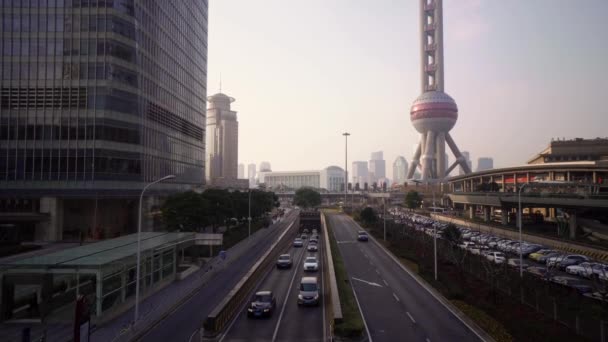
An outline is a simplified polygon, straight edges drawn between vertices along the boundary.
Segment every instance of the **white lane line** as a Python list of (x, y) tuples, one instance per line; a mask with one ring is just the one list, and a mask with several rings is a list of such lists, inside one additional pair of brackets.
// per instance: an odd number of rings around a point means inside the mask
[(380, 275), (380, 271), (377, 269), (375, 270), (378, 275)]
[(385, 284), (385, 286), (389, 287), (388, 286), (388, 284), (386, 280), (384, 279), (382, 279)]
[(365, 317), (363, 310), (362, 310), (354, 287), (351, 282), (351, 288), (353, 292), (354, 297), (358, 306), (359, 311), (361, 315), (367, 334), (369, 342), (373, 342)]
[(188, 341), (191, 342), (193, 337), (194, 337), (195, 334), (199, 332), (199, 329), (196, 329), (191, 335)]
[(406, 312), (406, 313), (414, 325), (415, 323), (416, 325), (416, 322), (412, 316), (409, 312)]
[[(287, 303), (289, 300), (289, 296), (294, 283), (295, 278), (297, 274), (299, 274), (300, 273), (296, 271), (300, 268), (298, 267), (292, 267), (292, 269), (293, 275), (289, 286), (284, 300), (278, 320), (273, 333), (272, 341), (276, 341), (277, 336), (280, 325)], [(300, 265), (301, 263), (302, 258), (306, 253), (302, 252), (298, 261), (297, 265)]]
[(426, 342), (431, 342), (429, 338), (426, 338)]
[(369, 259), (369, 256), (367, 254), (363, 253), (363, 256), (368, 259)]
[(372, 286), (381, 287), (383, 286), (377, 283), (373, 282), (372, 282), (357, 278), (353, 277), (351, 277), (352, 280), (356, 280), (367, 284)]
[[(393, 296), (397, 302), (401, 302), (400, 301), (398, 297), (394, 292), (393, 295)], [(409, 313), (408, 314), (409, 316)], [(411, 319), (411, 316), (410, 317)]]

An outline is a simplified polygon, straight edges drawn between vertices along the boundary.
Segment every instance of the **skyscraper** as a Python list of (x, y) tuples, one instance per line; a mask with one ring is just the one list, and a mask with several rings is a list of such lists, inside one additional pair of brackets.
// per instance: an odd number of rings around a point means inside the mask
[(368, 182), (368, 163), (365, 161), (354, 161), (352, 164), (352, 180), (353, 188), (357, 183), (362, 190), (364, 183)]
[(238, 166), (238, 179), (246, 179), (245, 176), (245, 165), (243, 163), (239, 163)]
[(477, 170), (475, 171), (479, 171), (490, 170), (494, 168), (493, 165), (493, 159), (489, 157), (481, 157), (479, 158), (478, 159), (478, 163)]
[(386, 164), (383, 158), (383, 154), (382, 150), (377, 152), (371, 152), (371, 159), (369, 162), (369, 184), (376, 182), (379, 178), (386, 178)]
[(397, 184), (402, 184), (407, 181), (406, 180), (407, 175), (408, 171), (408, 164), (406, 160), (403, 156), (398, 156), (395, 160), (393, 164), (393, 182)]
[[(184, 0), (177, 2), (161, 0), (131, 1), (91, 1), (91, 6), (84, 9), (85, 1), (2, 1), (3, 25), (2, 39), (3, 53), (0, 118), (0, 201), (15, 201), (17, 195), (32, 203), (31, 211), (49, 214), (50, 220), (32, 219), (26, 237), (47, 240), (74, 238), (70, 233), (86, 236), (95, 232), (103, 236), (114, 236), (131, 231), (136, 227), (137, 200), (142, 188), (150, 182), (168, 175), (176, 175), (175, 179), (164, 182), (147, 191), (144, 210), (158, 200), (158, 195), (185, 190), (203, 184), (205, 146), (204, 141), (207, 64), (208, 1)], [(152, 229), (145, 221), (143, 230)]]
[(261, 161), (259, 168), (259, 172), (268, 172), (272, 171), (271, 168), (271, 164), (269, 162), (265, 161), (263, 161), (262, 163)]
[[(470, 169), (464, 161), (460, 152), (449, 132), (454, 126), (458, 117), (458, 108), (455, 102), (444, 90), (443, 19), (442, 0), (420, 0), (420, 43), (421, 65), (421, 89), (422, 93), (414, 102), (411, 108), (410, 117), (412, 123), (421, 136), (419, 145), (414, 155), (408, 178), (412, 177), (419, 163), (422, 167), (422, 179), (437, 179), (441, 180), (459, 164), (465, 173), (469, 173)], [(448, 167), (445, 163), (444, 155), (446, 142), (456, 158), (455, 163)]]
[(248, 164), (248, 176), (250, 187), (255, 187), (256, 171), (256, 164), (254, 163), (250, 163), (252, 164)]
[(237, 113), (231, 110), (231, 104), (235, 99), (222, 93), (218, 93), (208, 98), (206, 142), (206, 154), (207, 172), (206, 179), (211, 182), (215, 179), (219, 178), (232, 179), (237, 179), (238, 147), (238, 128)]
[[(466, 164), (467, 166), (468, 164), (469, 169), (472, 169), (472, 163), (470, 159), (470, 155), (468, 151), (462, 151), (462, 155)], [(459, 175), (463, 175), (466, 174), (465, 170), (460, 167), (459, 170)]]

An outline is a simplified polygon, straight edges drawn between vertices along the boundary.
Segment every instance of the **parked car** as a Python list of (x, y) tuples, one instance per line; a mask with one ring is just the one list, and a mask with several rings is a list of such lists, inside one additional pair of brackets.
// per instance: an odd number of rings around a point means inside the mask
[(316, 252), (318, 251), (318, 247), (316, 243), (309, 243), (307, 247), (307, 251), (310, 252)]
[(501, 264), (505, 262), (506, 261), (506, 257), (504, 253), (500, 252), (494, 252), (489, 252), (486, 256), (487, 259), (497, 264)]
[(319, 306), (320, 296), (319, 286), (318, 284), (317, 277), (302, 277), (300, 284), (300, 290), (298, 296), (297, 305), (312, 305)]
[(303, 240), (300, 238), (296, 238), (293, 243), (293, 246), (296, 247), (303, 247)]
[(604, 277), (604, 280), (608, 275), (608, 265), (604, 264), (596, 264), (596, 265), (592, 267), (591, 272), (590, 274), (585, 273), (584, 275), (588, 278), (592, 278), (603, 279), (600, 277)]
[(530, 259), (538, 262), (541, 257), (550, 253), (554, 253), (557, 251), (550, 249), (542, 249), (540, 250), (530, 254), (528, 257)]
[(369, 238), (367, 232), (363, 231), (359, 231), (358, 234), (357, 240), (360, 241), (365, 242), (369, 240)]
[(557, 253), (557, 254), (547, 259), (546, 262), (547, 267), (558, 267), (558, 264), (568, 255), (561, 253)]
[(553, 276), (550, 280), (555, 283), (570, 287), (582, 294), (589, 293), (593, 292), (593, 288), (589, 285), (585, 283), (582, 280), (568, 276)]
[(547, 274), (547, 268), (542, 266), (530, 266), (526, 268), (525, 271), (537, 277), (542, 278), (546, 278)]
[(552, 252), (541, 256), (538, 260), (538, 262), (545, 264), (548, 264), (548, 260), (555, 257), (562, 256), (563, 254), (559, 252)]
[(589, 262), (590, 260), (591, 259), (583, 255), (567, 255), (567, 256), (561, 259), (557, 265), (559, 269), (564, 270), (567, 266), (576, 265), (577, 265), (583, 262)]
[(303, 267), (304, 271), (318, 271), (318, 262), (316, 257), (306, 257)]
[(258, 291), (254, 296), (251, 302), (247, 311), (248, 317), (254, 317), (271, 316), (276, 306), (276, 300), (274, 296), (272, 291)]
[(582, 276), (586, 276), (587, 273), (592, 275), (592, 268), (596, 265), (600, 265), (596, 263), (586, 262), (582, 262), (582, 263), (575, 265), (570, 265), (566, 267), (565, 266), (565, 271), (570, 274), (575, 275)]
[(283, 254), (279, 256), (279, 257), (276, 264), (277, 268), (291, 268), (292, 264), (292, 260), (290, 254)]
[(508, 265), (512, 267), (516, 267), (519, 268), (520, 266), (520, 264), (522, 264), (523, 269), (529, 268), (528, 267), (529, 265), (524, 262), (524, 263), (520, 263), (520, 259), (518, 258), (509, 258), (507, 262)]
[(543, 246), (534, 244), (529, 244), (522, 247), (522, 253), (523, 257), (529, 257), (529, 255), (542, 249), (543, 249)]

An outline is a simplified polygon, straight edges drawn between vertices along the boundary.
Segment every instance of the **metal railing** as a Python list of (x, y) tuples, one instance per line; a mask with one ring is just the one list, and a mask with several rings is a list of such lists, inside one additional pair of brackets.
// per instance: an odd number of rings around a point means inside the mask
[(329, 336), (333, 337), (334, 327), (336, 323), (340, 323), (343, 319), (339, 293), (335, 273), (333, 260), (326, 221), (325, 213), (321, 212), (321, 228), (323, 232), (323, 238), (325, 249), (324, 262), (326, 266), (323, 270), (324, 271), (323, 280), (325, 284), (326, 294), (326, 298), (330, 305), (325, 306), (327, 322), (323, 323), (329, 328)]

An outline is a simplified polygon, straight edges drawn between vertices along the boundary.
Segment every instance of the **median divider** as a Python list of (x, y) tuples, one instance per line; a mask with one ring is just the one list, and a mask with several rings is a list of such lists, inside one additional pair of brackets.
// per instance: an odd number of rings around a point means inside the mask
[(208, 315), (203, 324), (203, 338), (207, 340), (212, 340), (219, 337), (221, 333), (243, 306), (245, 300), (249, 298), (249, 294), (255, 287), (264, 275), (265, 271), (271, 264), (275, 262), (282, 249), (292, 243), (293, 237), (297, 234), (299, 226), (299, 217), (296, 217), (295, 221), (288, 226), (279, 237), (251, 268), (247, 273), (235, 286), (218, 306)]
[(327, 266), (323, 268), (323, 281), (325, 284), (325, 289), (330, 289), (324, 294), (326, 301), (329, 305), (325, 305), (326, 314), (325, 316), (327, 321), (324, 323), (328, 330), (328, 336), (334, 337), (333, 336), (335, 324), (342, 322), (343, 318), (338, 288), (336, 279), (334, 266), (328, 229), (326, 222), (325, 213), (321, 212), (321, 229), (323, 232), (323, 236), (325, 249), (324, 258), (324, 264)]

